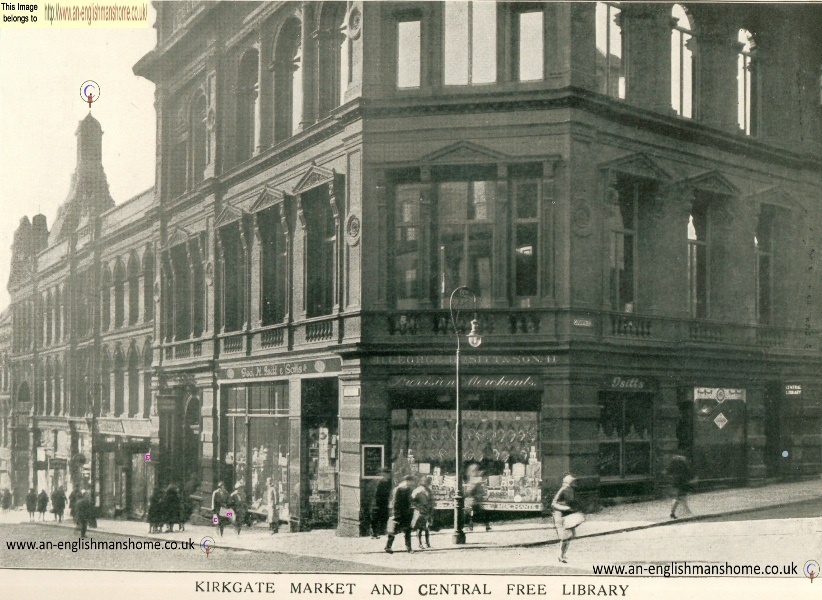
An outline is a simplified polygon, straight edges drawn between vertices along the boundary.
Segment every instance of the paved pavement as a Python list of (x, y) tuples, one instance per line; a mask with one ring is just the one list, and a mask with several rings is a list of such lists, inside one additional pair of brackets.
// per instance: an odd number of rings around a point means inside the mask
[[(669, 518), (670, 502), (665, 500), (654, 500), (608, 507), (595, 514), (590, 514), (578, 530), (579, 538), (600, 536), (771, 508), (822, 498), (822, 479), (772, 484), (767, 486), (730, 489), (692, 494), (688, 500), (693, 513), (674, 521)], [(228, 527), (221, 538), (213, 527), (187, 524), (185, 532), (149, 534), (147, 524), (142, 522), (100, 519), (97, 530), (111, 534), (134, 537), (179, 540), (191, 538), (197, 541), (207, 536), (215, 540), (217, 548), (262, 552), (285, 552), (292, 555), (319, 558), (352, 560), (363, 563), (382, 564), (386, 560), (383, 550), (385, 539), (375, 540), (367, 537), (355, 538), (337, 537), (331, 529), (297, 533), (282, 532), (271, 536), (265, 525), (244, 529), (239, 536)], [(533, 547), (557, 543), (557, 535), (550, 522), (540, 519), (494, 523), (492, 531), (486, 532), (480, 527), (468, 533), (466, 546), (452, 545), (450, 528), (431, 534), (432, 549), (416, 553), (415, 559), (474, 549), (513, 548)], [(27, 513), (19, 510), (0, 515), (0, 522), (15, 523), (28, 521)], [(71, 528), (74, 524), (68, 520), (61, 525), (49, 521), (54, 527)], [(403, 550), (402, 538), (394, 543), (395, 550)], [(53, 516), (47, 512), (47, 519)]]

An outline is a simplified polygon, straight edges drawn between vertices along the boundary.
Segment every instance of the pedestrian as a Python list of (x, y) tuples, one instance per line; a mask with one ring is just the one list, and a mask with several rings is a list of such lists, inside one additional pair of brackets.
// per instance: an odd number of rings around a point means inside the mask
[(30, 522), (33, 522), (35, 519), (35, 514), (37, 507), (38, 496), (34, 487), (30, 489), (26, 497), (26, 506), (29, 516)]
[(687, 495), (690, 486), (691, 472), (689, 461), (684, 455), (676, 453), (672, 457), (667, 468), (667, 474), (671, 482), (673, 499), (671, 507), (670, 518), (677, 519), (676, 512), (678, 506), (681, 505), (689, 514), (693, 514), (687, 503)]
[(418, 544), (419, 549), (423, 549), (423, 533), (425, 537), (425, 547), (430, 548), (430, 526), (432, 509), (431, 488), (430, 490), (431, 477), (425, 475), (419, 484), (412, 492), (411, 499), (414, 512), (411, 525), (413, 530), (417, 530)]
[(388, 524), (387, 530), (388, 534), (385, 552), (389, 553), (393, 553), (392, 545), (395, 537), (399, 532), (403, 532), (407, 553), (413, 553), (413, 549), (411, 543), (411, 524), (413, 517), (413, 509), (411, 499), (411, 495), (415, 486), (415, 477), (412, 475), (406, 475), (403, 480), (394, 490), (392, 494), (391, 507), (391, 518)]
[(562, 485), (552, 500), (551, 507), (553, 514), (554, 525), (557, 531), (560, 542), (560, 551), (559, 562), (567, 563), (567, 551), (571, 540), (575, 535), (575, 527), (581, 522), (582, 518), (568, 519), (569, 515), (577, 513), (574, 489), (576, 483), (576, 479), (572, 474), (568, 474), (563, 478)]
[(483, 503), (485, 499), (485, 488), (483, 474), (479, 469), (476, 464), (471, 464), (467, 471), (467, 477), (468, 481), (464, 491), (465, 503), (465, 513), (469, 531), (473, 531), (474, 521), (484, 523), (486, 532), (491, 530), (490, 521), (490, 512), (483, 509)]
[(81, 494), (82, 490), (80, 486), (75, 486), (72, 490), (69, 495), (69, 505), (70, 516), (75, 519), (76, 504)]
[(147, 519), (149, 523), (149, 533), (158, 533), (162, 531), (163, 515), (163, 491), (156, 487), (150, 498), (147, 514)]
[(267, 522), (272, 535), (279, 532), (279, 499), (278, 486), (271, 476), (266, 479), (266, 488), (263, 496), (267, 514)]
[(389, 510), (392, 489), (391, 472), (389, 468), (385, 467), (380, 470), (381, 478), (376, 486), (372, 500), (370, 517), (371, 537), (376, 540), (385, 532), (387, 523), (390, 515)]
[(45, 513), (46, 513), (49, 501), (49, 496), (45, 489), (41, 489), (41, 491), (37, 497), (37, 510), (40, 514), (40, 520), (43, 521), (45, 520)]
[(164, 492), (162, 506), (162, 520), (166, 525), (166, 532), (173, 532), (174, 524), (179, 523), (181, 511), (181, 502), (179, 488), (174, 484), (169, 484)]
[(230, 498), (225, 486), (224, 482), (220, 481), (217, 488), (213, 491), (211, 510), (213, 517), (213, 521), (219, 532), (222, 537), (225, 526), (229, 521), (227, 514), (230, 510), (229, 506)]
[(11, 493), (8, 488), (4, 488), (4, 489), (0, 498), (0, 504), (4, 513), (6, 513), (10, 510), (12, 503), (12, 497)]
[(85, 539), (88, 527), (93, 518), (93, 506), (92, 506), (90, 493), (88, 489), (83, 489), (78, 495), (75, 505), (75, 519), (77, 526), (80, 529), (81, 537)]
[(55, 519), (62, 524), (63, 516), (66, 504), (66, 495), (62, 486), (60, 486), (51, 494), (52, 511), (55, 515)]
[(230, 496), (229, 503), (233, 512), (232, 518), (238, 536), (240, 535), (242, 527), (245, 522), (247, 513), (247, 508), (246, 499), (242, 483), (238, 482)]

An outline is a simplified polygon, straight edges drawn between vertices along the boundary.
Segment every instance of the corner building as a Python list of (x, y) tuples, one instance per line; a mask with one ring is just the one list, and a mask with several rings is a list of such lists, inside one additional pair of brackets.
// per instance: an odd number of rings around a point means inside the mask
[[(150, 386), (150, 445), (157, 483), (177, 482), (205, 507), (216, 482), (241, 483), (256, 506), (267, 476), (279, 483), (283, 499), (280, 517), (295, 530), (335, 526), (340, 535), (364, 534), (375, 472), (382, 465), (433, 476), (438, 509), (447, 509), (454, 484), (455, 337), (448, 306), (452, 290), (466, 284), (475, 292), (481, 347), (462, 346), (463, 458), (484, 470), (490, 510), (538, 514), (566, 471), (575, 473), (589, 499), (653, 493), (672, 451), (688, 453), (702, 485), (753, 484), (772, 478), (817, 476), (822, 470), (821, 293), (818, 269), (820, 163), (819, 6), (677, 4), (427, 2), (157, 3), (158, 46), (137, 64), (134, 72), (156, 83), (158, 148), (155, 195), (150, 206), (129, 218), (151, 218), (152, 267), (140, 253), (142, 278), (153, 302)], [(457, 317), (461, 329), (475, 316), (470, 303)]]

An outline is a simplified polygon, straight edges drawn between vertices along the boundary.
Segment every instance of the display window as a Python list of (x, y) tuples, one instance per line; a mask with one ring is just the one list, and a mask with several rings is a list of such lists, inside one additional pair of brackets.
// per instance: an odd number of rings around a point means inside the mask
[(278, 487), (280, 520), (288, 520), (289, 411), (288, 382), (264, 382), (222, 388), (227, 408), (228, 442), (224, 462), (235, 483), (242, 483), (249, 494), (249, 511), (262, 519), (267, 517), (267, 507), (265, 497), (267, 477), (271, 477)]
[(643, 393), (599, 392), (600, 415), (598, 425), (599, 453), (599, 473), (602, 478), (629, 478), (648, 477), (651, 473), (651, 450), (653, 407), (653, 394)]
[[(462, 412), (463, 469), (464, 485), (482, 484), (482, 504), (486, 510), (517, 511), (542, 511), (542, 467), (539, 455), (539, 394), (482, 392), (466, 395)], [(431, 395), (423, 393), (418, 396), (397, 398), (392, 411), (392, 469), (396, 480), (407, 474), (431, 477), (435, 509), (453, 508), (453, 498), (456, 485), (455, 435), (456, 417), (453, 394)]]

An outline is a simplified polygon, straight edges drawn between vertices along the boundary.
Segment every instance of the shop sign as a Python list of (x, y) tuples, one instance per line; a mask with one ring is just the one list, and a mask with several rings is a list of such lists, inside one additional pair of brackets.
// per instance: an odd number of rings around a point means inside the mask
[(602, 385), (605, 389), (634, 391), (654, 391), (657, 387), (657, 382), (653, 379), (642, 377), (615, 375), (613, 376), (606, 376), (603, 381)]
[(382, 478), (381, 471), (385, 466), (385, 445), (364, 445), (362, 447), (361, 477), (367, 479), (377, 479)]
[[(554, 355), (481, 355), (463, 354), (460, 359), (462, 365), (554, 365), (558, 363), (558, 357)], [(411, 355), (409, 356), (380, 356), (372, 357), (368, 362), (374, 365), (455, 365), (455, 355), (427, 355), (421, 356)]]
[(124, 431), (127, 435), (137, 437), (150, 437), (151, 433), (150, 422), (149, 420), (135, 420), (129, 419), (122, 422)]
[(123, 423), (119, 420), (97, 420), (97, 431), (102, 434), (119, 434), (124, 433)]
[(586, 318), (573, 318), (572, 320), (573, 326), (578, 327), (590, 328), (593, 327), (593, 320)]
[(341, 358), (328, 358), (323, 359), (295, 361), (240, 367), (231, 367), (219, 370), (219, 379), (237, 380), (310, 374), (320, 374), (328, 372), (337, 372), (341, 370)]
[(802, 386), (799, 384), (785, 384), (785, 395), (797, 395), (797, 396), (802, 394)]
[[(472, 375), (461, 377), (461, 387), (468, 389), (540, 389), (539, 379), (533, 375), (502, 375), (484, 376)], [(456, 380), (455, 376), (419, 375), (412, 375), (408, 376), (394, 376), (389, 379), (389, 387), (409, 389), (431, 389), (454, 388)]]
[[(543, 507), (541, 503), (525, 502), (483, 502), (482, 509), (489, 511), (518, 511), (522, 512), (531, 511), (542, 511)], [(453, 510), (454, 506), (453, 501), (435, 501), (434, 506), (434, 510)]]
[(727, 400), (739, 400), (746, 401), (746, 390), (735, 388), (718, 388), (694, 387), (694, 400), (716, 400), (719, 404)]

